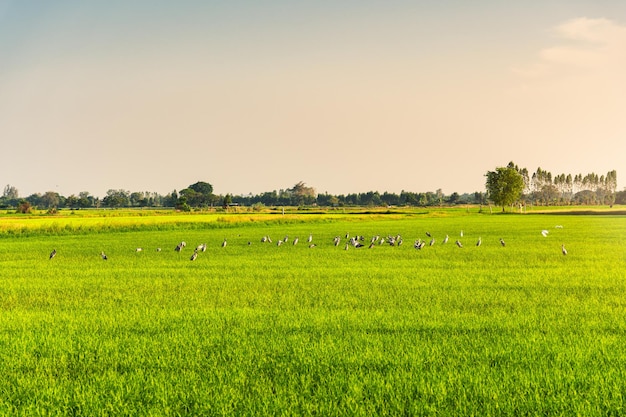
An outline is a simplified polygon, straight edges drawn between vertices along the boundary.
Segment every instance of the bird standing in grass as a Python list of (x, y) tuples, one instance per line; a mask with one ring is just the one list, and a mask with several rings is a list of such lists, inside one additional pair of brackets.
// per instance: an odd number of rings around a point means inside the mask
[(562, 249), (562, 253), (563, 255), (567, 255), (568, 252), (567, 251), (564, 245), (563, 243), (561, 249)]
[(198, 256), (198, 252), (196, 249), (192, 255), (191, 254), (190, 261), (194, 261), (197, 257)]
[(55, 257), (57, 253), (56, 249), (52, 249), (54, 250), (50, 253), (49, 258), (50, 259), (54, 258)]
[(504, 240), (502, 239), (504, 238), (500, 238), (500, 242), (503, 247), (506, 245)]
[(104, 260), (108, 260), (108, 258), (106, 254), (102, 251), (101, 254), (100, 253), (102, 259)]

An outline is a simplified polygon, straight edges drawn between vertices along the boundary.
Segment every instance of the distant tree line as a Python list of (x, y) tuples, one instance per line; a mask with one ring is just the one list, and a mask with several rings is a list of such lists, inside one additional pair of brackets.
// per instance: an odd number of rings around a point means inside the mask
[[(212, 184), (200, 181), (178, 191), (174, 190), (166, 195), (148, 191), (130, 191), (122, 189), (110, 189), (102, 199), (86, 191), (64, 197), (56, 192), (37, 193), (22, 198), (15, 187), (7, 184), (0, 198), (0, 208), (26, 213), (34, 209), (53, 211), (58, 209), (121, 208), (163, 207), (186, 211), (194, 209), (225, 208), (236, 206), (246, 206), (260, 209), (264, 207), (290, 206), (347, 207), (355, 206), (366, 207), (403, 206), (421, 207), (470, 204), (486, 204), (495, 197), (486, 184), (486, 191), (460, 194), (456, 192), (447, 195), (441, 190), (421, 192), (402, 191), (398, 193), (372, 191), (337, 195), (326, 193), (317, 193), (315, 189), (301, 181), (289, 188), (248, 195), (214, 194)], [(617, 171), (611, 171), (604, 175), (591, 174), (583, 175), (560, 174), (554, 175), (540, 168), (532, 174), (525, 168), (520, 168), (512, 162), (504, 168), (514, 170), (521, 178), (523, 183), (521, 194), (515, 199), (515, 203), (546, 205), (578, 204), (582, 205), (605, 204), (626, 204), (626, 190), (617, 192)]]
[(617, 172), (613, 170), (604, 175), (593, 173), (585, 174), (561, 174), (555, 175), (539, 167), (532, 175), (526, 168), (521, 168), (511, 161), (506, 167), (499, 167), (494, 171), (488, 171), (486, 175), (486, 187), (489, 200), (503, 207), (507, 205), (520, 204), (545, 205), (609, 205), (626, 203), (626, 190), (617, 192)]

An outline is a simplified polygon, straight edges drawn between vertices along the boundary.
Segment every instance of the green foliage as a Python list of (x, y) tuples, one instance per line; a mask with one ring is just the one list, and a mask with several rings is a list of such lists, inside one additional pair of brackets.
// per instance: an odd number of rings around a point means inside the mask
[(522, 194), (524, 187), (524, 181), (522, 175), (513, 167), (509, 166), (507, 167), (497, 167), (495, 171), (491, 171), (487, 172), (486, 188), (488, 193), (488, 197), (496, 204), (502, 206), (503, 210), (505, 206), (513, 204), (519, 200)]
[(213, 186), (210, 184), (205, 182), (199, 181), (189, 186), (188, 188), (200, 194), (207, 196), (211, 195), (213, 192)]
[[(491, 216), (444, 210), (426, 215), (266, 216), (242, 223), (234, 215), (210, 216), (189, 215), (118, 218), (27, 219), (22, 226), (37, 232), (0, 239), (0, 412), (4, 415), (500, 415), (619, 415), (623, 409), (626, 348), (623, 281), (626, 217), (564, 215)], [(344, 250), (345, 235), (403, 234), (405, 245)], [(434, 246), (415, 251), (411, 243), (428, 231), (437, 239)], [(202, 242), (209, 245), (194, 262), (188, 261), (194, 247)], [(275, 245), (285, 235), (302, 243)], [(189, 244), (180, 254), (173, 249), (183, 239)], [(60, 233), (68, 225), (85, 233)], [(310, 233), (317, 247), (302, 244)], [(339, 234), (343, 243), (336, 248), (331, 240)], [(570, 254), (562, 256), (561, 243), (566, 244)], [(452, 244), (458, 238), (466, 245), (462, 249)], [(452, 241), (446, 245), (440, 243), (447, 233)], [(99, 252), (106, 252), (110, 260), (102, 262)], [(274, 243), (259, 242), (268, 234)], [(53, 247), (58, 255), (48, 260)], [(473, 244), (481, 236), (481, 247)]]

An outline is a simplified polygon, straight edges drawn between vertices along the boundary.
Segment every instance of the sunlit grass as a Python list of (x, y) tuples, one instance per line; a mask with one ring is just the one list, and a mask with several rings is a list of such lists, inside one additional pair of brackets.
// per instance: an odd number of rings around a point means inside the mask
[[(199, 227), (166, 216), (141, 218), (136, 224), (126, 218), (110, 230), (85, 225), (80, 233), (54, 233), (26, 221), (28, 232), (0, 237), (0, 372), (0, 413), (13, 415), (52, 414), (97, 415), (227, 415), (292, 414), (349, 415), (521, 415), (602, 415), (622, 413), (626, 328), (625, 268), (626, 264), (626, 220), (622, 217), (538, 215), (528, 216), (477, 215), (458, 212), (452, 215), (364, 216), (326, 219), (322, 214), (275, 221), (232, 221), (215, 228), (216, 218)], [(344, 250), (345, 235), (403, 235), (404, 245)], [(417, 251), (412, 245), (415, 239), (428, 239), (426, 231), (436, 238), (436, 244)], [(188, 257), (200, 242), (209, 245), (192, 263)], [(182, 239), (189, 244), (180, 254), (173, 249)], [(317, 246), (309, 249), (306, 239), (311, 233)], [(343, 242), (336, 248), (331, 239), (339, 234)], [(274, 243), (260, 243), (263, 235), (270, 235)], [(286, 235), (291, 239), (280, 247), (275, 243)], [(59, 253), (50, 261), (47, 256), (54, 247)], [(570, 254), (561, 255), (561, 244), (565, 244)], [(102, 261), (100, 251), (106, 252), (110, 260)], [(453, 244), (456, 239), (463, 241), (463, 249)], [(441, 244), (447, 233), (451, 242)]]

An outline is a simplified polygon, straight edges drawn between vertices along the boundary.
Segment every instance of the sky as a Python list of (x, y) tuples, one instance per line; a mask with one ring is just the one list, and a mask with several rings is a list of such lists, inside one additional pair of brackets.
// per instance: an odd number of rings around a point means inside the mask
[(323, 193), (430, 191), (442, 189), (445, 194), (484, 191), (485, 173), (512, 161), (534, 173), (538, 167), (556, 174), (603, 173), (617, 169), (619, 190), (626, 187), (626, 21), (626, 2), (619, 0), (530, 0), (522, 2), (441, 0), (437, 1), (375, 0), (230, 0), (226, 1), (94, 0), (0, 0), (0, 186), (14, 185), (22, 196), (53, 191), (65, 196), (85, 191), (102, 198), (109, 189), (170, 193), (202, 180), (213, 185), (215, 193), (239, 195), (286, 189), (301, 181)]

